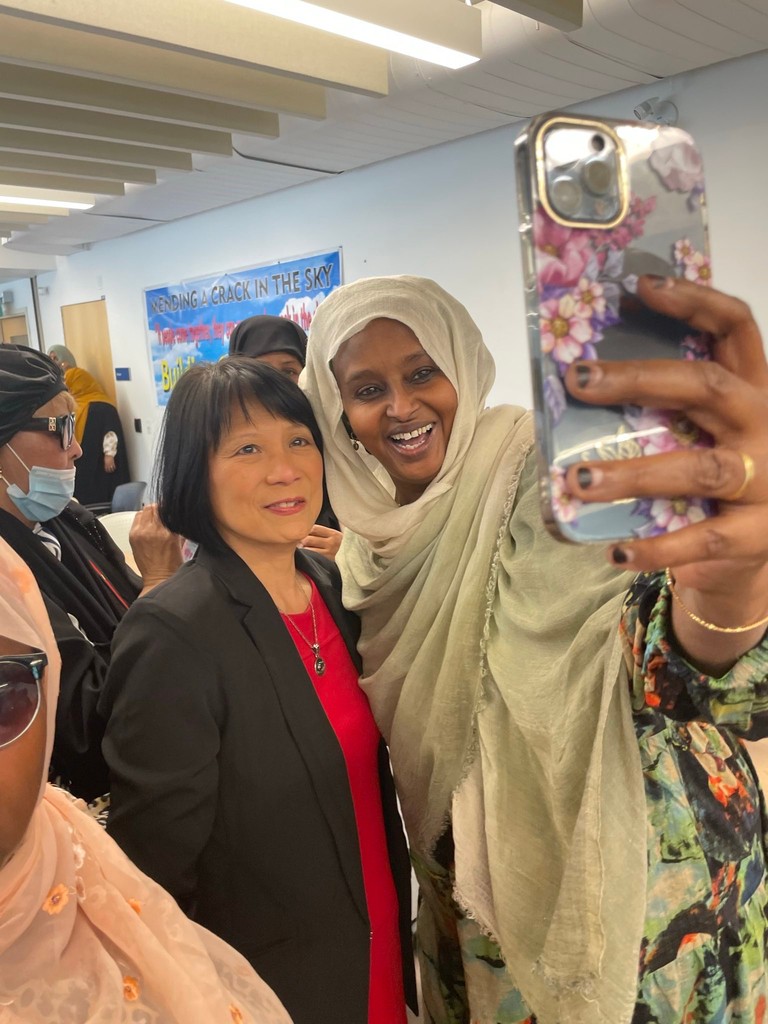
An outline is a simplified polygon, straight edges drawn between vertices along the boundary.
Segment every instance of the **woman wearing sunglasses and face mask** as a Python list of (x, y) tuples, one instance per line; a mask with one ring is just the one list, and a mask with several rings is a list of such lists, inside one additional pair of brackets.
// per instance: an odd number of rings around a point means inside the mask
[[(111, 639), (118, 622), (142, 589), (142, 580), (126, 566), (124, 558), (92, 514), (73, 500), (76, 462), (82, 451), (74, 435), (74, 403), (58, 366), (46, 356), (27, 347), (2, 345), (0, 349), (0, 534), (29, 566), (44, 596), (62, 656), (62, 687), (52, 771), (70, 791), (89, 801), (108, 790), (108, 776), (100, 748), (103, 726), (96, 713), (96, 704), (108, 664)], [(153, 574), (152, 551), (139, 562), (145, 580)]]
[(148, 1021), (178, 1024), (290, 1024), (289, 1018), (273, 993), (239, 954), (209, 933), (188, 921), (167, 893), (139, 872), (95, 823), (65, 793), (45, 784), (47, 761), (51, 751), (59, 675), (59, 657), (41, 596), (29, 571), (4, 542), (0, 541), (0, 880), (0, 1017), (5, 1024), (29, 1024)]

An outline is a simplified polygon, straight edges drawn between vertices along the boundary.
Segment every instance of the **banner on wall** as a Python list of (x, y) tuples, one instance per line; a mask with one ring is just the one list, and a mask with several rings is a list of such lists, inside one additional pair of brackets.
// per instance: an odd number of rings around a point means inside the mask
[(317, 307), (326, 296), (341, 284), (341, 249), (203, 278), (195, 279), (144, 291), (150, 356), (158, 404), (164, 406), (175, 384), (183, 372), (196, 361), (216, 361), (228, 354), (229, 337), (236, 323), (252, 315), (265, 314), (289, 317), (307, 331)]

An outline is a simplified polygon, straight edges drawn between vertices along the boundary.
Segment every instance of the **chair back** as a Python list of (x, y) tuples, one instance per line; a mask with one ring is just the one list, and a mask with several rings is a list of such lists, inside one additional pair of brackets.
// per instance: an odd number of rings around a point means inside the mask
[(116, 512), (137, 511), (142, 508), (142, 503), (147, 484), (143, 481), (133, 481), (116, 486), (113, 495), (111, 505), (111, 512)]

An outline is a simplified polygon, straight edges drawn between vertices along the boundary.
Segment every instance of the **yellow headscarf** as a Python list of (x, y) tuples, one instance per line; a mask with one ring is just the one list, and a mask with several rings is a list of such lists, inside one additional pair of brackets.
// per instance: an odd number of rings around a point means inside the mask
[(75, 436), (78, 443), (82, 443), (90, 402), (101, 402), (114, 405), (111, 399), (92, 375), (82, 368), (72, 367), (65, 372), (65, 382), (76, 403), (75, 420)]

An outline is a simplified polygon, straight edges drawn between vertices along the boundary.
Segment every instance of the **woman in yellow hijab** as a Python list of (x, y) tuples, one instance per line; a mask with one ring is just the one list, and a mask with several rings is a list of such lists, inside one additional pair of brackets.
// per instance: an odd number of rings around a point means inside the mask
[(99, 382), (87, 371), (77, 366), (74, 355), (64, 346), (53, 346), (48, 353), (64, 370), (65, 382), (76, 403), (75, 435), (84, 452), (77, 464), (75, 498), (83, 505), (109, 505), (116, 486), (130, 479), (122, 427), (116, 407)]

